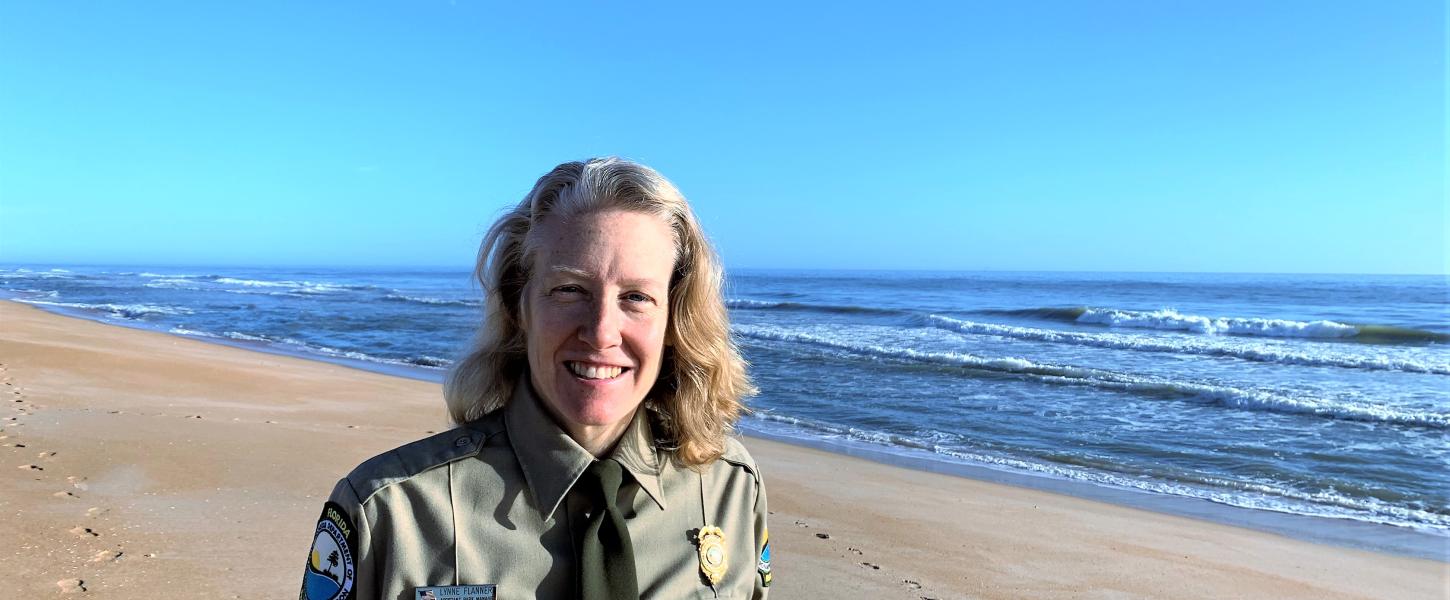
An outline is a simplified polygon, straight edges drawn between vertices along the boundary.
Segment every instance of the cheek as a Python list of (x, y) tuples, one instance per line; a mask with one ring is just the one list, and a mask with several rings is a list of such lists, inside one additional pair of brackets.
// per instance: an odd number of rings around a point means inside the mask
[(666, 340), (667, 326), (662, 320), (639, 324), (636, 336), (641, 353), (646, 357), (657, 367), (661, 361)]

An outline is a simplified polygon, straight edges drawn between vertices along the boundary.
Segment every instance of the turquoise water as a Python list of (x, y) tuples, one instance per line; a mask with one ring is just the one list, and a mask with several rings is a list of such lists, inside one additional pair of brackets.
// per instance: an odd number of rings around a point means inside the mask
[[(1445, 277), (1175, 274), (840, 272), (739, 271), (731, 274), (728, 296), (736, 335), (762, 392), (742, 426), (772, 435), (836, 443), (1154, 494), (1195, 498), (1248, 508), (1387, 524), (1450, 537), (1450, 328)], [(463, 271), (29, 266), (0, 267), (0, 292), (46, 309), (195, 337), (439, 379), (480, 318), (480, 295)]]

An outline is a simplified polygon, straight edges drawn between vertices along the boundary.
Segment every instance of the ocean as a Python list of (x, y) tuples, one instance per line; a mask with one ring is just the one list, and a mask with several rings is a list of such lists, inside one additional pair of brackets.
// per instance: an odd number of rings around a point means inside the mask
[[(1151, 495), (1187, 498), (1254, 510), (1382, 524), (1450, 540), (1450, 288), (1443, 276), (1075, 273), (798, 271), (737, 270), (730, 274), (727, 296), (736, 337), (760, 390), (740, 428), (760, 434)], [(464, 270), (10, 266), (0, 268), (0, 295), (64, 314), (438, 381), (468, 340), (481, 316), (481, 294)]]

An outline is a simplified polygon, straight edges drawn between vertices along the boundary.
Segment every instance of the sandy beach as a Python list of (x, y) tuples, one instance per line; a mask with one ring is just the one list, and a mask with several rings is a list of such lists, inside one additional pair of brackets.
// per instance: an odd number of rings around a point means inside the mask
[[(5, 555), (0, 567), (0, 598), (33, 598), (67, 594), (103, 598), (199, 597), (280, 598), (296, 594), (315, 519), (332, 484), (358, 462), (386, 449), (448, 427), (438, 385), (61, 316), (10, 302), (0, 302), (0, 386), (6, 408), (0, 416), (0, 454), (5, 460), (0, 498)], [(1322, 545), (1245, 529), (1037, 491), (897, 467), (767, 440), (744, 439), (761, 465), (770, 491), (775, 577), (772, 593), (777, 598), (887, 597), (892, 598), (1445, 598), (1450, 591), (1450, 564)]]

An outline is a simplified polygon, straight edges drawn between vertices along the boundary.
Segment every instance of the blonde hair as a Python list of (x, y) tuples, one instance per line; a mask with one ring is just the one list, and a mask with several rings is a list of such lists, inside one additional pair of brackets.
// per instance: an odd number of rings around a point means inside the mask
[(526, 337), (521, 318), (521, 296), (530, 279), (535, 247), (528, 234), (545, 219), (564, 219), (610, 209), (619, 209), (657, 216), (670, 226), (675, 238), (675, 265), (669, 288), (666, 347), (659, 377), (645, 401), (657, 413), (680, 463), (691, 466), (706, 465), (723, 454), (726, 438), (743, 409), (741, 398), (756, 393), (746, 371), (746, 365), (731, 337), (723, 293), (724, 270), (683, 195), (667, 179), (649, 167), (612, 156), (561, 164), (539, 179), (526, 197), (491, 226), (480, 245), (474, 275), (487, 295), (483, 321), (468, 352), (451, 368), (443, 388), (451, 419), (458, 424), (475, 420), (506, 405), (528, 366)]

